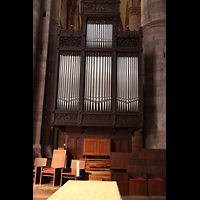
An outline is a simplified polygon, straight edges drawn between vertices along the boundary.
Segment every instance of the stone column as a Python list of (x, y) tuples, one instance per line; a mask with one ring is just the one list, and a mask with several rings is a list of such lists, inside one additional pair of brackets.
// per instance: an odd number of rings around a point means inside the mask
[(166, 149), (166, 48), (166, 0), (141, 0), (141, 24), (143, 28), (143, 39), (144, 73), (145, 78), (144, 85), (144, 126), (145, 148), (154, 149)]
[(129, 28), (132, 32), (134, 30), (138, 31), (140, 29), (141, 23), (141, 13), (140, 0), (128, 0), (128, 8), (129, 24)]
[(60, 8), (61, 10), (60, 4), (61, 0), (53, 0), (51, 4), (51, 8), (50, 25), (49, 31), (48, 50), (47, 64), (46, 75), (46, 82), (44, 104), (43, 115), (42, 136), (41, 140), (41, 144), (44, 145), (44, 156), (46, 151), (49, 151), (45, 148), (53, 145), (53, 129), (52, 131), (50, 125), (52, 106), (53, 85), (53, 75), (55, 64), (55, 55), (57, 46), (56, 45), (58, 24), (60, 23)]
[(41, 15), (39, 27), (39, 33), (38, 37), (39, 39), (38, 44), (37, 61), (35, 71), (35, 77), (33, 91), (33, 152), (35, 157), (41, 157), (41, 147), (40, 143), (41, 133), (42, 122), (43, 112), (43, 103), (44, 99), (45, 81), (46, 75), (47, 57), (48, 47), (49, 29), (50, 25), (51, 5), (51, 0), (42, 0), (41, 2), (41, 6), (40, 15)]
[(37, 48), (38, 39), (39, 27), (40, 12), (40, 8), (41, 0), (34, 0), (33, 3), (33, 84), (34, 86), (35, 68), (36, 64)]

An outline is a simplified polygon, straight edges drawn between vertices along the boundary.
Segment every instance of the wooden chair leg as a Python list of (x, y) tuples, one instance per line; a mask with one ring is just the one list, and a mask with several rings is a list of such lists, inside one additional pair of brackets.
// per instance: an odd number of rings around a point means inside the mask
[(34, 177), (33, 184), (35, 184), (36, 174), (37, 173), (34, 173)]
[(60, 182), (60, 186), (62, 186), (62, 175), (61, 173)]
[(37, 168), (35, 168), (34, 179), (34, 183), (32, 184), (36, 184), (36, 180), (37, 172)]
[(54, 185), (59, 185), (60, 184), (61, 172), (61, 168), (55, 168), (54, 175)]
[(55, 178), (55, 168), (54, 168), (53, 181), (53, 186), (55, 186), (55, 181), (56, 183)]
[(61, 169), (61, 173), (60, 180), (60, 186), (62, 186), (62, 175), (63, 169)]
[(41, 184), (42, 178), (42, 169), (41, 167), (40, 179), (40, 183), (38, 184)]

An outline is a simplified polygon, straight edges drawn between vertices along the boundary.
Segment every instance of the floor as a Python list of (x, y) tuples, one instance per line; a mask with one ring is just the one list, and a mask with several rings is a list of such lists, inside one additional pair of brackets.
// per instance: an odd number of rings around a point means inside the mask
[(122, 199), (125, 200), (166, 200), (166, 196), (122, 196)]
[[(49, 183), (45, 184), (33, 184), (33, 200), (45, 200), (49, 198), (52, 194), (60, 188), (60, 186), (53, 186), (52, 183)], [(166, 196), (122, 196), (122, 200), (166, 200)]]

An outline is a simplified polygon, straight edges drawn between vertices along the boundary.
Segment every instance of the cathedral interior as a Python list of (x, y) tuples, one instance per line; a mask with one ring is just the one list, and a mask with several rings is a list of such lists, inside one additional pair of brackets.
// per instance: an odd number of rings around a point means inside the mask
[[(166, 0), (37, 0), (33, 0), (33, 158), (43, 158), (52, 159), (54, 149), (62, 148), (67, 150), (68, 159), (83, 159), (89, 156), (99, 155), (101, 159), (110, 159), (110, 167), (114, 169), (125, 169), (131, 174), (130, 166), (134, 165), (133, 160), (143, 167), (146, 159), (152, 164), (154, 172), (158, 167), (161, 173), (165, 173), (166, 149)], [(119, 160), (128, 159), (130, 163), (120, 168)], [(95, 142), (98, 147), (97, 152), (87, 153)], [(154, 159), (150, 162), (149, 154)], [(107, 144), (109, 149), (105, 149)]]

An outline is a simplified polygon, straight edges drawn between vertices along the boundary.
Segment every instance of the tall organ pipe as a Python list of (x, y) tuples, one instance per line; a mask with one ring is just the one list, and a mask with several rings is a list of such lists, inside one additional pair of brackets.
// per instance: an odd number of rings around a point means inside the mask
[(86, 37), (87, 35), (86, 43), (86, 47), (93, 48), (111, 48), (112, 46), (113, 27), (113, 25), (111, 24), (87, 24), (87, 32)]
[(118, 111), (138, 111), (138, 99), (139, 101), (138, 94), (138, 57), (117, 57), (117, 101)]
[(111, 69), (112, 63), (112, 59), (113, 58), (104, 56), (105, 57), (99, 56), (86, 56), (85, 75), (85, 82), (84, 103), (84, 109), (86, 110), (101, 111), (110, 111), (111, 109), (111, 76), (112, 74)]
[(79, 94), (80, 74), (80, 68), (81, 60), (80, 56), (66, 56), (60, 55), (59, 74), (58, 84), (57, 103), (57, 109), (60, 110), (78, 110), (79, 104)]

